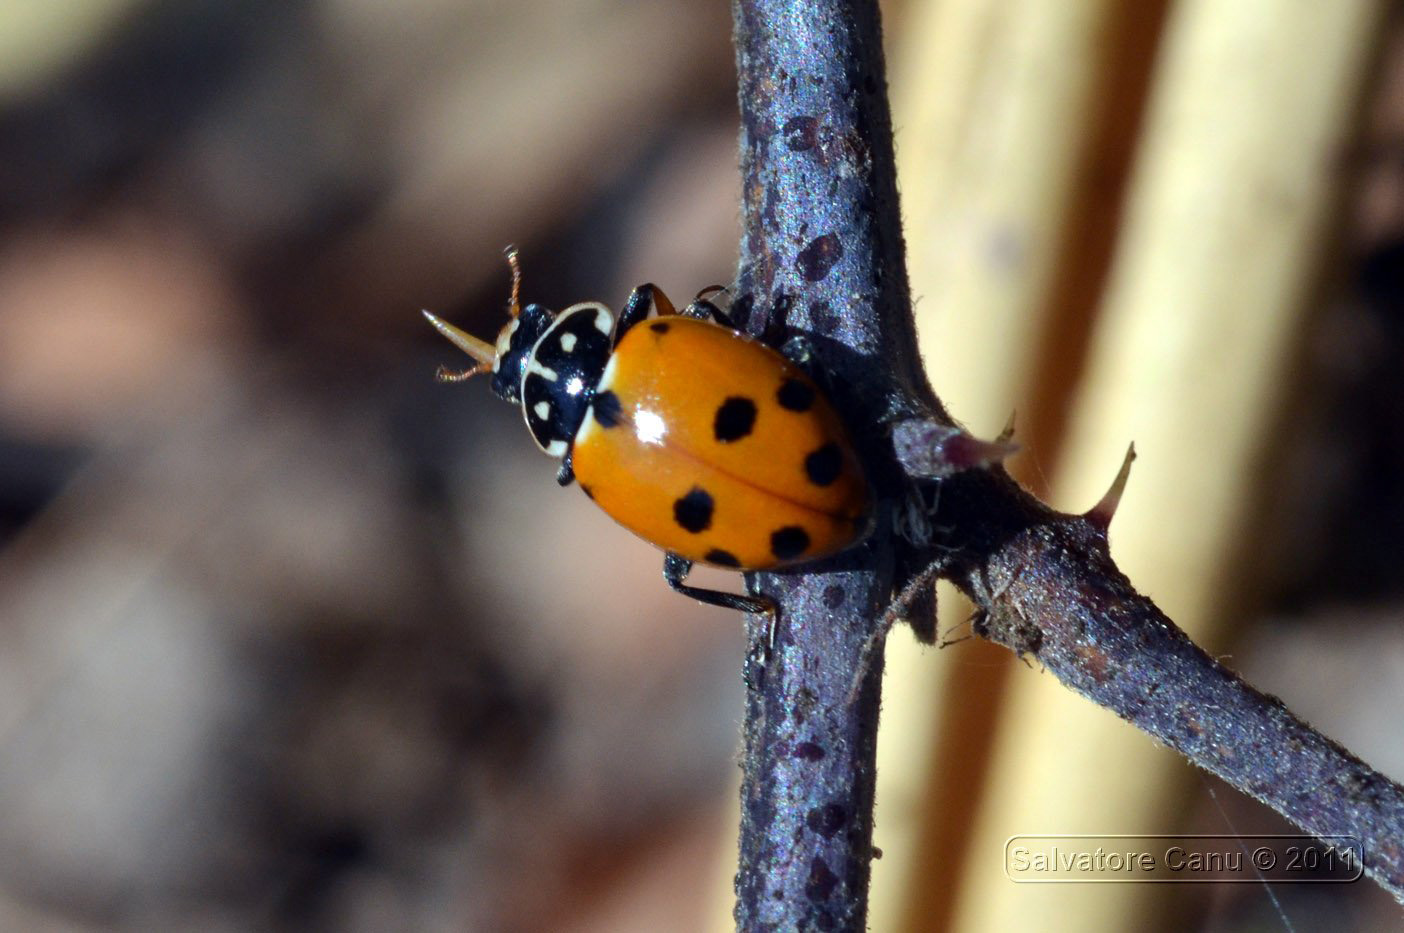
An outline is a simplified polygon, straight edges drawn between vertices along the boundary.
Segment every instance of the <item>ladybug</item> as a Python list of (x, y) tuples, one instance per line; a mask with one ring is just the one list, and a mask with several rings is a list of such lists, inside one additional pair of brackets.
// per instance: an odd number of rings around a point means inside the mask
[(709, 288), (679, 314), (661, 290), (649, 283), (635, 288), (618, 318), (602, 303), (582, 302), (555, 313), (538, 304), (520, 305), (520, 268), (515, 249), (505, 251), (513, 275), (508, 320), (493, 346), (424, 311), (429, 323), (477, 362), (464, 372), (438, 371), (439, 381), (456, 382), (490, 371), (493, 394), (519, 406), (539, 449), (561, 461), (556, 480), (563, 486), (577, 480), (583, 492), (621, 525), (665, 551), (664, 578), (674, 590), (708, 604), (757, 613), (774, 613), (767, 599), (687, 586), (684, 581), (695, 562), (740, 571), (773, 570), (831, 555), (859, 542), (870, 530), (871, 491), (843, 422), (802, 365), (738, 330), (708, 297), (724, 290)]

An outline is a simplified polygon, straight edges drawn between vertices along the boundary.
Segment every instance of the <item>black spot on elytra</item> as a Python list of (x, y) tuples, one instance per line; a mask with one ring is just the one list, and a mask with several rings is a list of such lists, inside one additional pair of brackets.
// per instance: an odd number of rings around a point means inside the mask
[(843, 257), (843, 247), (835, 234), (830, 233), (813, 239), (801, 250), (796, 259), (796, 266), (804, 278), (809, 281), (821, 281)]
[(809, 875), (805, 887), (805, 894), (812, 901), (822, 901), (827, 900), (840, 880), (822, 859), (816, 856), (811, 863)]
[(757, 414), (755, 403), (746, 397), (734, 396), (726, 399), (716, 412), (714, 423), (714, 436), (719, 442), (726, 443), (746, 437), (752, 432)]
[(710, 527), (714, 506), (713, 497), (700, 487), (694, 487), (685, 495), (674, 502), (674, 517), (678, 525), (692, 533), (699, 533)]
[(826, 757), (826, 753), (822, 746), (810, 741), (805, 741), (796, 744), (792, 751), (793, 757), (807, 761), (816, 761), (821, 760)]
[(666, 333), (670, 328), (669, 323), (660, 321), (650, 324), (650, 330), (660, 334)]
[(606, 428), (612, 428), (618, 425), (621, 419), (622, 407), (620, 400), (614, 392), (607, 390), (596, 395), (593, 401), (594, 418), (600, 425)]
[(788, 410), (796, 412), (805, 412), (812, 406), (815, 396), (815, 390), (807, 384), (797, 379), (792, 378), (783, 383), (777, 393), (777, 400), (782, 407)]
[(842, 586), (835, 584), (831, 584), (822, 592), (822, 600), (824, 605), (828, 608), (832, 610), (839, 608), (843, 603), (846, 597), (846, 593)]
[(831, 485), (841, 473), (843, 461), (842, 454), (836, 443), (829, 442), (806, 456), (804, 465), (806, 473), (811, 482), (821, 487)]
[(810, 539), (806, 531), (798, 526), (785, 526), (772, 533), (771, 538), (771, 549), (774, 556), (779, 559), (786, 560), (800, 556), (809, 547)]
[(705, 554), (704, 559), (707, 562), (715, 565), (731, 567), (740, 567), (740, 561), (734, 554), (722, 549), (712, 549)]
[(806, 825), (812, 831), (826, 838), (830, 838), (843, 828), (847, 820), (847, 812), (845, 807), (836, 803), (830, 803), (820, 807), (815, 807), (809, 810), (806, 815)]
[(787, 148), (793, 151), (803, 151), (813, 148), (818, 142), (819, 121), (814, 117), (805, 115), (791, 118), (781, 127)]

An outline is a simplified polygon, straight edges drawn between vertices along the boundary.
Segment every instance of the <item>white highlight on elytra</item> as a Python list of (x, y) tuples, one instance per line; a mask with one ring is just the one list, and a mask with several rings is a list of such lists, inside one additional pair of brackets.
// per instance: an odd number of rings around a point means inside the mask
[(577, 341), (577, 336), (569, 332), (561, 333), (559, 344), (563, 352), (568, 353), (572, 353)]
[(565, 392), (571, 396), (577, 396), (583, 391), (584, 387), (583, 380), (578, 376), (573, 376), (565, 383)]
[(639, 441), (646, 444), (660, 444), (666, 432), (666, 425), (664, 420), (658, 413), (647, 411), (639, 411), (634, 416), (634, 423)]
[(550, 403), (544, 400), (537, 402), (534, 406), (534, 411), (538, 418), (544, 421), (549, 419), (551, 408)]

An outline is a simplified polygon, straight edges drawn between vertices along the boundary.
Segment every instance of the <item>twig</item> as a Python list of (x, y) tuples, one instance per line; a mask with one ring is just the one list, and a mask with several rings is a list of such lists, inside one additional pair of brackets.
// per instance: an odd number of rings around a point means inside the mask
[(1366, 874), (1404, 901), (1404, 789), (1290, 713), (1279, 699), (1259, 692), (1198, 647), (1148, 599), (1137, 592), (1111, 560), (1100, 516), (1073, 516), (1051, 511), (1018, 487), (1000, 468), (964, 473), (944, 483), (939, 518), (945, 544), (960, 548), (947, 573), (984, 612), (979, 634), (1034, 658), (1067, 686), (1186, 755), (1193, 762), (1277, 810), (1306, 831), (1319, 835), (1353, 835), (1362, 842)]
[[(808, 333), (839, 389), (834, 399), (857, 431), (883, 501), (899, 504), (913, 494), (939, 504), (931, 523), (935, 539), (916, 546), (896, 535), (886, 514), (868, 545), (800, 574), (758, 575), (750, 581), (778, 602), (781, 620), (773, 655), (753, 675), (746, 716), (736, 921), (739, 929), (863, 929), (866, 914), (881, 657), (864, 658), (888, 597), (923, 568), (933, 568), (961, 586), (981, 610), (980, 634), (1036, 659), (1069, 687), (1123, 717), (1313, 833), (1360, 837), (1368, 874), (1404, 901), (1404, 791), (1206, 655), (1128, 583), (1107, 554), (1106, 529), (1114, 503), (1088, 517), (1057, 514), (1020, 489), (999, 467), (957, 470), (999, 458), (999, 446), (974, 444), (952, 423), (926, 384), (915, 347), (897, 203), (891, 134), (877, 9), (874, 0), (734, 0), (742, 117), (743, 238), (737, 310), (753, 333), (788, 327)], [(762, 645), (767, 634), (752, 619), (751, 644)]]
[[(742, 123), (743, 227), (737, 311), (755, 334), (787, 326), (811, 335), (819, 360), (843, 390), (834, 397), (867, 449), (891, 448), (879, 420), (939, 409), (917, 362), (897, 204), (892, 140), (876, 5), (842, 0), (737, 0), (734, 6)], [(779, 603), (781, 624), (771, 658), (753, 677), (746, 717), (737, 921), (738, 929), (863, 929), (867, 901), (881, 657), (878, 652), (849, 703), (850, 691), (896, 576), (891, 531), (883, 526), (867, 545), (801, 575), (761, 575), (751, 581)], [(901, 484), (895, 473), (873, 477), (890, 499)], [(766, 636), (753, 618), (750, 636), (755, 646)]]

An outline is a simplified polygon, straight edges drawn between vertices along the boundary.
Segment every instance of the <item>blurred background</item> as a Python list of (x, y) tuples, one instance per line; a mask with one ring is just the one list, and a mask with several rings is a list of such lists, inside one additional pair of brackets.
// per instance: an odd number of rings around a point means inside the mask
[[(661, 581), (659, 557), (553, 478), (513, 411), (479, 385), (435, 385), (435, 365), (459, 361), (417, 314), (425, 306), (484, 336), (496, 333), (508, 289), (502, 246), (521, 246), (527, 299), (559, 307), (589, 297), (616, 306), (642, 280), (681, 296), (733, 276), (739, 232), (735, 84), (725, 3), (582, 0), (240, 0), (0, 0), (0, 929), (718, 930), (730, 927), (743, 640), (738, 617), (675, 597)], [(884, 11), (913, 288), (931, 380), (957, 418), (991, 436), (1017, 411), (1019, 477), (1058, 507), (1078, 512), (1099, 498), (1133, 439), (1140, 456), (1112, 532), (1113, 552), (1135, 582), (1211, 650), (1386, 773), (1404, 778), (1397, 712), (1404, 680), (1404, 8), (1383, 2), (1262, 0), (890, 0)], [(1002, 869), (1011, 833), (1289, 833), (1286, 823), (1006, 653), (972, 639), (924, 651), (896, 632), (887, 677), (871, 927), (876, 930), (1137, 929), (1372, 929), (1398, 921), (1394, 902), (1368, 882), (1351, 885), (1012, 885)], [(970, 610), (943, 590), (943, 630), (959, 639)]]

